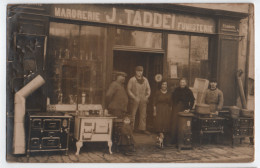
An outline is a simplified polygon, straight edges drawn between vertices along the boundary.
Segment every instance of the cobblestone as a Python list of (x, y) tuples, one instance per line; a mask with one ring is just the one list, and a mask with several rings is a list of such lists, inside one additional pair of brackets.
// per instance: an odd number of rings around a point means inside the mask
[(82, 148), (79, 157), (75, 155), (76, 148), (73, 146), (71, 146), (67, 156), (60, 152), (52, 152), (34, 153), (28, 158), (24, 155), (7, 155), (7, 162), (32, 163), (121, 163), (144, 162), (148, 163), (153, 162), (157, 162), (164, 163), (162, 162), (177, 163), (199, 163), (234, 162), (252, 162), (254, 157), (254, 146), (250, 145), (248, 141), (238, 145), (233, 148), (229, 145), (214, 145), (212, 144), (202, 145), (199, 147), (195, 147), (191, 150), (183, 150), (179, 151), (174, 147), (166, 147), (160, 150), (155, 144), (155, 135), (145, 136), (147, 135), (135, 135), (136, 145), (136, 151), (135, 155), (131, 156), (126, 156), (123, 154), (114, 152), (111, 156), (108, 152), (108, 149), (106, 143), (95, 145), (86, 143)]

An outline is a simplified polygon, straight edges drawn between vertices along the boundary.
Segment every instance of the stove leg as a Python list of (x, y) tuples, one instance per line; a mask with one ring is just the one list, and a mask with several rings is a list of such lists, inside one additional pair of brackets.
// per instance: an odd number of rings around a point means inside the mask
[(220, 140), (220, 134), (218, 132), (217, 134), (216, 137), (217, 135), (216, 140), (216, 144), (219, 144)]
[(178, 148), (178, 152), (180, 152), (182, 148), (179, 144)]
[(231, 146), (233, 149), (234, 145), (234, 137), (232, 135), (231, 140)]
[(30, 153), (28, 149), (26, 154), (27, 158), (31, 157), (30, 156)]
[(112, 149), (111, 151), (112, 145), (112, 141), (108, 141), (109, 153), (112, 154)]
[(200, 144), (199, 146), (201, 146), (202, 143), (203, 133), (201, 130), (199, 138)]
[(83, 142), (81, 141), (77, 141), (76, 144), (77, 150), (75, 154), (75, 155), (79, 155), (80, 149), (83, 145)]
[(254, 145), (254, 138), (253, 137), (249, 137), (250, 141), (250, 144), (253, 145)]

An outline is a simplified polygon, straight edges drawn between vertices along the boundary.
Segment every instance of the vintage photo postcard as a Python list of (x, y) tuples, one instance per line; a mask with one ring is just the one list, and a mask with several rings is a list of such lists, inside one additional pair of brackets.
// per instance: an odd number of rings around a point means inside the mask
[(220, 3), (216, 4), (196, 3), (157, 3), (73, 4), (57, 4), (8, 4), (6, 22), (6, 138), (6, 162), (11, 163), (249, 163), (255, 161), (255, 126), (254, 122), (255, 102), (254, 48), (255, 44), (254, 15), (254, 3)]

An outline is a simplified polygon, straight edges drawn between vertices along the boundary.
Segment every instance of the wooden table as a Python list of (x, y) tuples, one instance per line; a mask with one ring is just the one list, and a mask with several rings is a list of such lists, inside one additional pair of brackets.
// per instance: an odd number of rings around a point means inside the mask
[(83, 142), (107, 142), (108, 144), (109, 149), (109, 153), (112, 154), (112, 149), (111, 151), (112, 143), (112, 131), (113, 119), (117, 117), (107, 116), (75, 116), (75, 117), (74, 138), (77, 140), (76, 145), (77, 148), (76, 155), (79, 155), (80, 149), (83, 145)]

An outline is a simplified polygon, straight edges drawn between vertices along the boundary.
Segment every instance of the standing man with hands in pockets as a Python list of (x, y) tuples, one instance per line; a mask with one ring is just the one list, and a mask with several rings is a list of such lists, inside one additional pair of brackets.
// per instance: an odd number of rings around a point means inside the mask
[(127, 91), (129, 95), (130, 99), (130, 109), (132, 121), (132, 125), (134, 129), (136, 113), (139, 108), (139, 117), (138, 132), (145, 134), (150, 134), (146, 129), (146, 111), (148, 100), (149, 96), (150, 98), (151, 91), (149, 83), (147, 79), (143, 75), (143, 67), (141, 66), (137, 66), (135, 69), (136, 73), (134, 77), (130, 78), (130, 79), (127, 86)]

